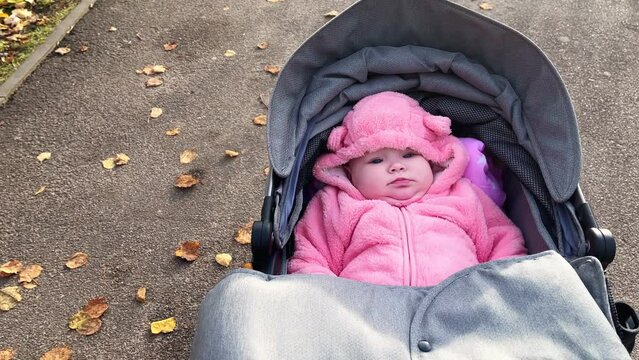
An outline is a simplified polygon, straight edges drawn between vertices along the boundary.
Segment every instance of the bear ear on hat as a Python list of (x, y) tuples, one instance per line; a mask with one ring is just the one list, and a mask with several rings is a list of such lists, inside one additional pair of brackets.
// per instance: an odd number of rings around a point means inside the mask
[(336, 152), (344, 146), (344, 141), (348, 133), (347, 129), (343, 126), (336, 126), (331, 132), (328, 139), (327, 144), (328, 149), (334, 152)]
[(440, 116), (428, 114), (423, 117), (423, 123), (425, 127), (431, 131), (437, 136), (443, 136), (451, 134), (451, 122), (450, 118), (444, 116)]

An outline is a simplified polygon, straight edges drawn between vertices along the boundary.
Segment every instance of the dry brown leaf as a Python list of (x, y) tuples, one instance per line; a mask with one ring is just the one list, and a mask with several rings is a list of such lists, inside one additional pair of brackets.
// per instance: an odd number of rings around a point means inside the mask
[(194, 241), (187, 241), (182, 243), (175, 251), (175, 256), (182, 258), (188, 261), (192, 261), (196, 260), (199, 256), (200, 242), (196, 240)]
[(105, 297), (98, 297), (90, 300), (84, 307), (82, 311), (84, 312), (92, 318), (98, 318), (102, 316), (109, 306)]
[(23, 283), (22, 286), (26, 289), (33, 289), (37, 287), (38, 285), (37, 281), (34, 280), (33, 282)]
[(150, 87), (157, 87), (162, 85), (163, 83), (163, 79), (161, 78), (151, 78), (146, 81), (145, 85), (147, 88)]
[(195, 185), (200, 183), (200, 180), (195, 176), (191, 174), (182, 174), (176, 179), (175, 186), (181, 188), (189, 188)]
[(65, 55), (70, 52), (71, 52), (71, 49), (68, 47), (59, 47), (61, 48), (57, 48), (54, 52), (60, 55)]
[(65, 346), (63, 347), (59, 347), (49, 350), (47, 353), (43, 354), (40, 360), (70, 360), (73, 353), (72, 349), (69, 347)]
[(174, 50), (178, 46), (177, 42), (173, 41), (169, 41), (171, 42), (166, 43), (163, 45), (163, 49), (166, 51), (170, 51)]
[(20, 288), (17, 286), (11, 286), (0, 289), (0, 310), (7, 311), (15, 307), (22, 299), (22, 297), (19, 292)]
[(253, 119), (253, 123), (256, 125), (265, 126), (267, 123), (267, 116), (265, 115), (258, 115)]
[(180, 128), (174, 128), (169, 130), (168, 130), (164, 133), (168, 136), (175, 136), (179, 134), (180, 134), (181, 131)]
[(146, 298), (146, 293), (147, 289), (145, 287), (141, 287), (136, 291), (136, 295), (135, 298), (138, 302), (143, 303), (145, 302)]
[(50, 153), (52, 152), (42, 152), (37, 156), (37, 160), (39, 160), (41, 162), (45, 161), (50, 159), (52, 154)]
[(151, 75), (160, 74), (166, 72), (166, 68), (162, 65), (149, 65), (147, 66), (146, 66), (142, 69), (136, 69), (136, 73), (139, 74)]
[(226, 50), (224, 54), (225, 57), (234, 57), (236, 54), (237, 53), (233, 50)]
[(233, 150), (225, 150), (225, 155), (232, 158), (236, 157), (240, 155), (240, 152)]
[(264, 50), (264, 49), (268, 48), (269, 44), (267, 41), (263, 41), (261, 42), (256, 45), (258, 49)]
[(174, 331), (176, 327), (176, 319), (173, 317), (171, 317), (166, 319), (158, 321), (152, 322), (150, 325), (151, 330), (152, 334), (166, 333), (170, 333)]
[(23, 265), (20, 261), (16, 259), (13, 259), (1, 265), (0, 266), (0, 278), (5, 277), (7, 277), (18, 273), (23, 269)]
[(243, 245), (252, 243), (251, 242), (251, 237), (252, 229), (254, 221), (253, 219), (250, 219), (250, 221), (241, 227), (236, 233), (235, 237), (235, 241)]
[(159, 117), (163, 114), (163, 109), (161, 108), (153, 107), (150, 112), (150, 113), (149, 117), (155, 119)]
[(35, 193), (34, 194), (34, 195), (38, 195), (45, 191), (46, 189), (46, 187), (44, 186), (40, 186), (42, 187), (39, 187)]
[(72, 257), (66, 263), (67, 268), (71, 269), (75, 269), (85, 265), (88, 263), (88, 255), (82, 252), (77, 252), (72, 255)]
[(117, 28), (113, 26), (111, 26), (108, 30), (109, 32), (113, 32), (117, 31)]
[(264, 68), (265, 71), (269, 73), (274, 75), (278, 74), (281, 70), (280, 66), (274, 65), (266, 65)]
[(85, 44), (84, 44), (82, 45), (81, 45), (79, 49), (78, 50), (78, 51), (83, 53), (89, 50), (89, 46)]
[(22, 269), (19, 274), (19, 278), (18, 282), (21, 283), (29, 283), (31, 282), (40, 275), (43, 269), (41, 265), (37, 264), (31, 264), (33, 265), (28, 265)]
[(119, 166), (128, 164), (130, 157), (123, 153), (117, 153), (115, 158), (114, 161), (115, 165), (117, 165)]
[(1, 350), (0, 351), (0, 360), (15, 360), (16, 352), (14, 349), (10, 348), (6, 348)]
[(90, 315), (83, 311), (79, 311), (70, 318), (68, 327), (75, 330), (79, 333), (86, 336), (91, 335), (97, 332), (101, 327), (102, 323), (101, 319), (97, 318), (92, 318)]
[(191, 163), (193, 161), (198, 157), (198, 154), (192, 149), (188, 149), (183, 151), (180, 155), (180, 163), (185, 164)]
[(111, 169), (115, 168), (115, 158), (111, 157), (108, 158), (102, 161), (102, 166), (106, 169), (112, 170)]
[(220, 253), (215, 256), (215, 259), (217, 263), (225, 267), (229, 267), (232, 261), (232, 257), (230, 254), (226, 253)]
[(246, 262), (242, 264), (242, 268), (247, 269), (253, 269), (253, 264), (250, 262)]
[(331, 17), (331, 18), (336, 16), (339, 15), (339, 12), (335, 10), (331, 10), (333, 11), (330, 11), (324, 14), (325, 17)]
[(479, 4), (480, 9), (485, 10), (490, 10), (494, 9), (494, 5), (490, 3), (486, 2), (481, 2), (483, 3)]

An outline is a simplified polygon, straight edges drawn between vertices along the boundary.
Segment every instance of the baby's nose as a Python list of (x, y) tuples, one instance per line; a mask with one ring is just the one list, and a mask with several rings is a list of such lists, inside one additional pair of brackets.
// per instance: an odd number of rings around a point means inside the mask
[(405, 167), (403, 163), (399, 162), (396, 162), (392, 164), (389, 170), (392, 173), (405, 170)]

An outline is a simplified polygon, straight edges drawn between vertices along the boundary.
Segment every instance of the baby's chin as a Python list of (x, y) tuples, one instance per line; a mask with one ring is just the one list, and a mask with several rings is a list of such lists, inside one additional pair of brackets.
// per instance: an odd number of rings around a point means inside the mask
[(422, 190), (418, 191), (407, 192), (387, 193), (382, 196), (378, 197), (379, 200), (392, 201), (400, 201), (404, 202), (405, 201), (414, 200), (422, 197), (426, 194), (427, 190)]

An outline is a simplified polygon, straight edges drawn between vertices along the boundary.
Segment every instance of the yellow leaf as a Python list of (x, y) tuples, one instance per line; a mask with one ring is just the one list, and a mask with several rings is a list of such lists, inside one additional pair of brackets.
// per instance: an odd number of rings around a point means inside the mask
[(79, 333), (86, 336), (91, 335), (95, 333), (100, 329), (102, 324), (101, 319), (92, 317), (84, 311), (79, 311), (70, 318), (68, 323), (69, 328), (74, 329)]
[(126, 154), (122, 153), (117, 153), (115, 158), (114, 161), (115, 165), (119, 165), (118, 166), (129, 164), (128, 163), (130, 159)]
[(46, 187), (45, 186), (41, 186), (34, 194), (34, 195), (38, 195), (45, 191)]
[(266, 167), (263, 171), (263, 174), (266, 176), (268, 176), (270, 172), (270, 167)]
[(20, 288), (17, 286), (11, 286), (0, 289), (0, 310), (7, 311), (13, 308), (22, 300), (22, 296), (19, 293)]
[(257, 48), (263, 50), (267, 48), (268, 48), (269, 44), (267, 41), (263, 41), (257, 44)]
[(70, 360), (73, 353), (72, 349), (69, 347), (65, 346), (63, 347), (59, 347), (49, 350), (47, 353), (43, 354), (40, 360)]
[(150, 113), (149, 117), (154, 119), (160, 117), (163, 113), (163, 109), (161, 108), (153, 107), (150, 112)]
[(225, 155), (232, 158), (240, 155), (240, 152), (232, 150), (225, 150)]
[(19, 274), (19, 278), (18, 282), (21, 283), (25, 282), (28, 283), (32, 281), (40, 275), (43, 269), (39, 264), (34, 264), (24, 267), (22, 270)]
[(330, 11), (324, 14), (325, 17), (334, 17), (340, 14), (339, 13), (339, 12), (335, 10), (331, 10), (333, 11)]
[(246, 262), (242, 264), (242, 268), (247, 269), (253, 269), (253, 264), (250, 262)]
[(19, 273), (22, 269), (23, 267), (22, 263), (18, 260), (17, 259), (13, 259), (5, 263), (0, 266), (0, 278), (5, 277), (11, 276), (11, 275)]
[(37, 161), (38, 159), (41, 163), (42, 162), (46, 160), (49, 160), (51, 157), (51, 153), (49, 152), (41, 152), (37, 157)]
[(34, 280), (33, 282), (23, 283), (22, 286), (27, 289), (33, 289), (37, 287), (38, 285), (36, 281)]
[(171, 317), (166, 319), (158, 321), (152, 322), (150, 325), (152, 334), (166, 333), (170, 333), (174, 331), (176, 327), (176, 319), (173, 317)]
[(146, 87), (157, 87), (162, 85), (163, 83), (163, 79), (161, 78), (151, 78), (147, 80), (145, 84)]
[(108, 170), (115, 168), (115, 158), (111, 157), (108, 158), (102, 161), (102, 166), (106, 169), (110, 169)]
[(217, 263), (225, 267), (231, 266), (230, 265), (232, 261), (232, 257), (230, 254), (226, 253), (220, 253), (215, 256), (215, 259)]
[(113, 26), (111, 26), (108, 30), (109, 32), (113, 32), (117, 31), (117, 28)]
[(136, 295), (135, 297), (137, 301), (141, 303), (145, 302), (146, 298), (146, 293), (147, 289), (144, 287), (142, 287), (137, 290)]
[(478, 6), (483, 10), (490, 10), (494, 9), (494, 5), (487, 2), (483, 2)]
[(234, 57), (236, 54), (236, 52), (232, 50), (226, 50), (224, 54), (225, 57)]
[(279, 66), (275, 65), (266, 65), (264, 68), (265, 71), (271, 74), (275, 75), (279, 73), (281, 69)]
[(200, 183), (200, 180), (195, 176), (191, 174), (182, 174), (176, 179), (175, 186), (181, 188), (189, 188), (195, 185)]
[(182, 164), (186, 164), (190, 163), (195, 160), (198, 156), (198, 154), (192, 149), (187, 149), (182, 152), (180, 156), (180, 161)]
[(164, 133), (168, 136), (175, 136), (179, 134), (180, 134), (181, 130), (178, 128), (174, 128), (169, 130), (168, 130)]
[(66, 263), (67, 268), (71, 269), (75, 269), (85, 265), (88, 263), (88, 255), (82, 252), (77, 252), (72, 255), (72, 256)]
[(177, 42), (173, 41), (166, 43), (163, 45), (163, 49), (166, 51), (171, 51), (175, 49), (178, 45)]
[(251, 239), (252, 227), (254, 222), (251, 218), (251, 220), (243, 226), (236, 232), (235, 241), (243, 245), (251, 243)]
[(182, 258), (188, 261), (192, 261), (196, 260), (199, 256), (200, 242), (196, 240), (197, 241), (188, 241), (184, 242), (177, 248), (175, 252), (175, 256)]
[[(6, 348), (1, 350), (0, 351), (0, 360), (15, 360), (16, 352), (14, 349), (10, 348)], [(0, 15), (3, 14), (5, 14), (0, 12)]]
[(78, 51), (83, 53), (89, 50), (89, 46), (85, 44), (84, 44), (82, 45), (81, 45), (79, 49), (78, 50)]
[(68, 47), (61, 47), (57, 49), (54, 52), (60, 55), (65, 55), (71, 51), (72, 50)]
[(258, 115), (260, 116), (256, 116), (253, 120), (253, 123), (256, 125), (265, 126), (267, 123), (267, 116), (265, 115)]

